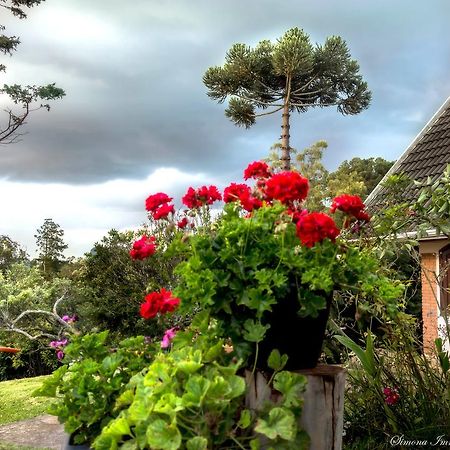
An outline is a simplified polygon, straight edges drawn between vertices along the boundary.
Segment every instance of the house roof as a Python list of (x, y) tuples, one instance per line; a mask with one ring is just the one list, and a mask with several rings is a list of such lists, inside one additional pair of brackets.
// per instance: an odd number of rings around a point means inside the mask
[[(442, 175), (447, 165), (450, 164), (450, 96), (420, 132), (367, 198), (364, 203), (370, 208), (382, 205), (386, 190), (382, 185), (390, 175), (403, 173), (412, 180), (425, 181), (429, 176), (433, 182)], [(405, 199), (412, 199), (417, 195), (418, 189), (411, 180), (403, 194)]]

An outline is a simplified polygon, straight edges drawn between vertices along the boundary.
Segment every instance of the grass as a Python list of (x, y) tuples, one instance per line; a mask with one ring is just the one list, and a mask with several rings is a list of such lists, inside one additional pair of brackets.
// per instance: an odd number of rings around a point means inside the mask
[[(54, 401), (54, 399), (43, 397), (32, 397), (31, 394), (36, 388), (40, 387), (42, 382), (47, 376), (41, 376), (39, 377), (29, 378), (0, 382), (0, 425), (26, 419), (35, 417), (46, 412), (47, 407)], [(0, 450), (5, 450), (3, 448), (0, 443)], [(25, 449), (22, 446), (21, 450)]]
[(18, 446), (11, 444), (4, 444), (0, 443), (0, 450), (49, 450), (51, 449), (40, 448), (25, 446)]

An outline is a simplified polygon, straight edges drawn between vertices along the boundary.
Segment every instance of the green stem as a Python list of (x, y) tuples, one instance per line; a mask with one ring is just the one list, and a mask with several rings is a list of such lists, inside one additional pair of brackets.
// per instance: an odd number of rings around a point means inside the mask
[(238, 446), (240, 448), (243, 450), (246, 450), (244, 446), (243, 448), (243, 445), (235, 438), (233, 437), (235, 436), (230, 435), (231, 440), (233, 440)]
[(257, 342), (256, 345), (255, 359), (252, 371), (252, 376), (253, 376), (256, 370), (256, 367), (258, 359), (259, 351), (259, 346)]

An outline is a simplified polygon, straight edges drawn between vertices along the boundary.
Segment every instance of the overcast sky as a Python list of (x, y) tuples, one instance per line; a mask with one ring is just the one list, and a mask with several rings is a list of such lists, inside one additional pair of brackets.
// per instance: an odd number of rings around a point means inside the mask
[[(359, 0), (297, 0), (293, 1), (245, 0), (210, 1), (202, 0), (136, 0), (131, 3), (117, 0), (47, 0), (29, 12), (28, 20), (21, 21), (0, 10), (0, 24), (7, 25), (6, 34), (20, 36), (22, 43), (12, 57), (0, 57), (8, 68), (0, 83), (45, 84), (54, 82), (66, 91), (66, 98), (53, 103), (51, 112), (39, 111), (30, 118), (20, 143), (0, 146), (0, 232), (23, 244), (34, 257), (34, 233), (48, 216), (63, 228), (69, 248), (65, 255), (82, 255), (111, 228), (122, 229), (136, 226), (145, 221), (144, 200), (152, 192), (164, 191), (175, 196), (181, 196), (187, 187), (210, 183), (223, 186), (232, 181), (240, 181), (243, 168), (250, 162), (265, 157), (280, 133), (280, 117), (262, 118), (250, 131), (236, 127), (223, 114), (225, 106), (209, 100), (201, 77), (209, 66), (222, 64), (226, 50), (237, 41), (253, 45), (264, 39), (274, 40), (295, 25), (309, 33), (313, 42), (323, 43), (327, 36), (335, 34), (344, 38), (373, 94), (371, 107), (357, 116), (342, 116), (333, 108), (307, 112), (294, 119), (291, 128), (291, 146), (302, 149), (322, 138), (330, 144), (325, 157), (326, 168), (333, 170), (344, 160), (357, 156), (396, 159), (450, 94), (450, 2), (446, 0), (412, 2), (406, 0), (366, 2)], [(0, 95), (0, 108), (6, 107)]]

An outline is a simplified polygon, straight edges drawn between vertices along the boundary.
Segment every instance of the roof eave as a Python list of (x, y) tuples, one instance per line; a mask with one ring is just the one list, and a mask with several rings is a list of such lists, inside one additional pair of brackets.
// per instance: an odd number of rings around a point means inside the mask
[(446, 100), (413, 140), (402, 154), (388, 171), (382, 179), (377, 185), (374, 189), (365, 200), (365, 205), (370, 205), (372, 199), (376, 198), (376, 196), (381, 189), (384, 182), (394, 173), (404, 160), (408, 154), (422, 138), (431, 127), (440, 117), (444, 112), (450, 104), (450, 96)]

